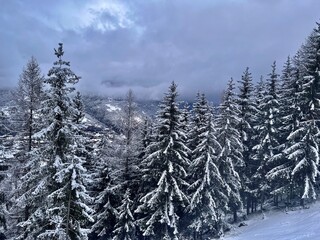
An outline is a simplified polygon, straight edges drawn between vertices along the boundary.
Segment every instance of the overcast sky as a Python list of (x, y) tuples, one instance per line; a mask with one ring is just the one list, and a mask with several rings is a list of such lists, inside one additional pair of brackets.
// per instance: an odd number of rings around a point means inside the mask
[(269, 73), (272, 62), (276, 59), (279, 73), (288, 54), (294, 55), (316, 24), (320, 17), (320, 0), (314, 0), (125, 0), (121, 1), (105, 0), (57, 0), (53, 1), (35, 0), (0, 0), (0, 87), (14, 87), (24, 66), (31, 56), (36, 57), (45, 75), (55, 59), (54, 50), (60, 41), (64, 43), (65, 59), (71, 61), (71, 68), (83, 78), (77, 87), (82, 91), (95, 92), (115, 96), (123, 96), (131, 87), (138, 98), (161, 98), (172, 80), (178, 83), (180, 95), (193, 99), (197, 91), (204, 92), (209, 96), (217, 96), (221, 93), (231, 76), (237, 81), (248, 65), (255, 79)]

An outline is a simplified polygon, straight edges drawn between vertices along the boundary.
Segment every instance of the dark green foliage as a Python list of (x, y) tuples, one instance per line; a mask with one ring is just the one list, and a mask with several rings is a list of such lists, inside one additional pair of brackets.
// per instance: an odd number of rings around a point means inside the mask
[(216, 120), (217, 130), (217, 138), (222, 148), (219, 158), (219, 171), (227, 187), (228, 205), (234, 217), (234, 222), (237, 222), (237, 211), (242, 210), (242, 203), (240, 195), (241, 185), (241, 180), (238, 171), (239, 170), (243, 169), (244, 164), (242, 156), (243, 147), (240, 138), (240, 134), (237, 128), (239, 124), (240, 120), (239, 116), (240, 112), (235, 98), (233, 80), (231, 79), (224, 94), (223, 100), (219, 107), (219, 113)]
[(256, 144), (254, 148), (255, 152), (254, 158), (258, 167), (256, 172), (253, 176), (252, 181), (257, 184), (255, 191), (256, 196), (261, 200), (261, 205), (270, 191), (270, 185), (268, 180), (266, 177), (267, 172), (273, 167), (272, 158), (278, 153), (279, 147), (279, 143), (278, 139), (279, 135), (279, 113), (278, 76), (276, 73), (276, 65), (275, 61), (272, 65), (272, 71), (267, 79), (265, 83), (265, 93), (260, 102), (258, 106), (259, 112), (259, 118), (261, 121), (256, 123), (255, 128), (257, 133)]
[(237, 102), (239, 106), (240, 115), (239, 113), (240, 122), (238, 128), (240, 133), (241, 141), (243, 148), (242, 154), (243, 158), (244, 166), (239, 172), (242, 184), (242, 188), (241, 192), (242, 198), (246, 203), (247, 213), (248, 215), (250, 212), (250, 206), (252, 211), (252, 206), (256, 201), (256, 197), (252, 192), (255, 188), (255, 184), (251, 181), (252, 175), (256, 172), (257, 166), (253, 158), (254, 153), (253, 148), (255, 144), (253, 140), (253, 137), (255, 133), (254, 126), (257, 111), (255, 103), (253, 99), (253, 94), (254, 89), (252, 81), (251, 73), (249, 72), (249, 68), (246, 68), (239, 83), (239, 92)]
[(144, 236), (149, 236), (156, 239), (177, 239), (179, 234), (179, 220), (188, 201), (185, 190), (188, 185), (185, 181), (186, 175), (186, 168), (189, 162), (187, 158), (189, 149), (185, 146), (185, 135), (181, 128), (180, 121), (181, 117), (176, 98), (177, 98), (176, 84), (172, 83), (160, 106), (155, 127), (154, 137), (151, 141), (147, 148), (147, 154), (143, 162), (143, 184), (148, 185), (148, 190), (140, 200), (141, 204), (136, 211), (141, 217), (138, 221), (139, 225), (142, 230)]

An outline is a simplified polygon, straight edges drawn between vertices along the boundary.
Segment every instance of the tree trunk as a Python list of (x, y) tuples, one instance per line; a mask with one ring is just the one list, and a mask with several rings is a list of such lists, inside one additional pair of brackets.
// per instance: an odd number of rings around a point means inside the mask
[(68, 205), (67, 214), (66, 231), (68, 237), (69, 235), (69, 227), (70, 215), (71, 199), (71, 195), (72, 189), (71, 191), (71, 186), (70, 184), (70, 189), (68, 199)]
[(251, 214), (250, 213), (250, 199), (251, 201), (250, 196), (248, 192), (247, 197), (247, 207), (246, 205), (247, 209), (247, 215)]
[(234, 207), (233, 212), (233, 221), (235, 224), (238, 220), (237, 211)]
[(301, 198), (300, 200), (300, 204), (303, 208), (305, 206), (305, 202), (303, 198)]
[(290, 201), (289, 199), (290, 202), (290, 204), (293, 198), (293, 185), (291, 182), (290, 186), (290, 190), (289, 197)]
[(32, 126), (33, 122), (33, 111), (31, 107), (30, 112), (30, 116), (28, 130), (29, 130), (28, 133), (28, 151), (29, 153), (32, 149), (32, 136), (33, 130)]
[[(300, 202), (300, 204), (303, 208), (305, 204), (305, 203), (304, 199), (301, 197)], [(301, 192), (300, 196), (303, 196), (303, 190), (301, 187)]]
[(26, 221), (29, 217), (30, 216), (29, 211), (30, 206), (28, 204), (26, 207), (25, 205), (24, 214), (24, 221)]
[(279, 200), (277, 195), (275, 195), (274, 198), (274, 203), (277, 208), (279, 204)]
[(254, 204), (255, 198), (252, 197), (251, 200), (251, 213), (255, 212), (254, 211)]

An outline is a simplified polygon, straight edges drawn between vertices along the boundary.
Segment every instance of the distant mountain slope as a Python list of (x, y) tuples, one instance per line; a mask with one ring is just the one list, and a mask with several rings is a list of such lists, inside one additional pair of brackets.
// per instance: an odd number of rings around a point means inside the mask
[(256, 215), (246, 222), (249, 226), (244, 226), (240, 228), (236, 228), (221, 239), (226, 240), (310, 240), (316, 240), (320, 239), (320, 202), (316, 202), (307, 209), (301, 209), (297, 208), (297, 210), (284, 212), (285, 211), (270, 211), (263, 214)]
[[(124, 107), (126, 103), (123, 99), (113, 99), (105, 96), (97, 95), (87, 95), (83, 94), (83, 100), (85, 108), (85, 111), (89, 117), (94, 123), (100, 122), (100, 125), (108, 128), (120, 134), (121, 130), (122, 120), (124, 116)], [(157, 101), (137, 101), (136, 103), (138, 116), (141, 120), (145, 116), (154, 116), (158, 108), (159, 102)], [(13, 89), (0, 89), (0, 110), (4, 111), (5, 115), (9, 115), (7, 113), (15, 103), (14, 101), (14, 94), (12, 94)]]
[[(84, 95), (83, 100), (85, 108), (85, 112), (87, 113), (116, 132), (120, 133), (122, 128), (123, 120), (125, 115), (124, 108), (125, 110), (126, 101), (121, 99), (112, 99), (107, 97), (91, 95)], [(138, 120), (142, 120), (145, 116), (151, 117), (156, 113), (158, 106), (159, 102), (155, 101), (142, 101), (136, 103), (136, 108)]]

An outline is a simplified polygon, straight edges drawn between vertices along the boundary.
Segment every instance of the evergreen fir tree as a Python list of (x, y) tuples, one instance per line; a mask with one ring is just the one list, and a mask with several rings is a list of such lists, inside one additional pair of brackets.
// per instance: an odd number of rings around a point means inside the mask
[(181, 123), (183, 131), (187, 134), (187, 139), (188, 137), (191, 129), (190, 124), (191, 118), (190, 109), (189, 111), (190, 107), (189, 104), (185, 102), (183, 106), (183, 109), (181, 111)]
[(254, 133), (254, 124), (255, 118), (257, 111), (255, 103), (253, 99), (253, 93), (254, 89), (253, 86), (251, 73), (249, 72), (249, 68), (246, 68), (239, 83), (239, 92), (237, 100), (238, 102), (240, 113), (240, 117), (239, 130), (241, 138), (241, 142), (243, 146), (243, 150), (242, 154), (245, 165), (244, 169), (239, 173), (242, 183), (242, 187), (241, 194), (243, 199), (246, 203), (247, 213), (248, 215), (250, 212), (250, 206), (253, 212), (253, 207), (256, 203), (256, 199), (252, 192), (254, 189), (254, 184), (251, 180), (251, 178), (256, 171), (256, 166), (253, 157), (254, 152), (253, 149), (254, 143), (253, 139)]
[[(6, 124), (6, 118), (3, 111), (0, 111), (0, 134), (3, 135), (9, 130)], [(3, 145), (2, 141), (1, 144), (2, 145)]]
[(74, 123), (79, 124), (85, 115), (84, 112), (84, 108), (81, 95), (80, 92), (77, 92), (75, 96), (72, 101), (73, 101), (73, 105), (74, 111), (72, 115), (73, 115), (73, 119), (72, 119)]
[(118, 194), (120, 190), (119, 186), (114, 182), (114, 178), (110, 172), (110, 168), (106, 163), (102, 164), (101, 163), (101, 167), (97, 169), (100, 173), (95, 181), (99, 185), (96, 185), (96, 191), (99, 191), (99, 195), (95, 198), (95, 208), (96, 212), (94, 216), (95, 221), (91, 229), (92, 234), (90, 235), (92, 239), (109, 239), (113, 237), (113, 232), (115, 228), (117, 221), (118, 214), (117, 205), (119, 198)]
[(258, 139), (259, 139), (258, 143), (254, 148), (256, 151), (255, 157), (254, 157), (258, 167), (256, 172), (253, 176), (252, 182), (253, 180), (257, 185), (256, 191), (258, 196), (260, 197), (261, 207), (270, 189), (269, 182), (266, 177), (267, 172), (271, 169), (272, 165), (271, 160), (278, 152), (279, 143), (278, 140), (279, 130), (278, 132), (279, 124), (279, 109), (278, 82), (278, 76), (276, 73), (276, 61), (272, 65), (272, 71), (269, 76), (265, 84), (266, 88), (267, 88), (264, 96), (258, 107), (261, 115), (262, 115), (260, 124), (255, 126), (256, 129), (259, 134)]
[(304, 200), (309, 198), (314, 199), (316, 198), (316, 194), (315, 190), (316, 184), (316, 180), (319, 175), (319, 130), (320, 108), (320, 80), (319, 71), (320, 60), (319, 56), (320, 46), (320, 25), (317, 23), (317, 28), (313, 31), (301, 49), (301, 59), (302, 69), (300, 77), (298, 81), (299, 87), (297, 94), (297, 100), (301, 113), (301, 118), (297, 125), (297, 129), (287, 137), (291, 144), (285, 151), (289, 158), (294, 162), (294, 166), (292, 172), (291, 171), (292, 180), (298, 188), (300, 192), (301, 204), (304, 205)]
[[(124, 185), (123, 171), (122, 144), (118, 142), (118, 139), (109, 139), (109, 132), (105, 132), (103, 136), (99, 144), (98, 143), (97, 159), (101, 159), (93, 166), (95, 171), (92, 176), (92, 195), (95, 198), (94, 205), (95, 212), (94, 217), (95, 221), (91, 229), (90, 239), (110, 239), (114, 236), (113, 231), (115, 230), (115, 226), (117, 222), (118, 212), (117, 208), (121, 203)], [(124, 141), (122, 137), (120, 141)]]
[(193, 182), (190, 186), (191, 194), (190, 204), (188, 208), (191, 215), (191, 221), (189, 228), (193, 230), (195, 239), (202, 239), (207, 234), (219, 235), (222, 232), (220, 232), (222, 216), (227, 208), (228, 197), (227, 196), (226, 185), (219, 171), (218, 163), (219, 155), (221, 151), (221, 146), (217, 140), (215, 134), (215, 127), (212, 120), (212, 112), (207, 103), (204, 95), (201, 95), (197, 103), (202, 106), (202, 110), (206, 109), (203, 116), (197, 127), (199, 136), (197, 140), (198, 144), (192, 152), (192, 160), (189, 168), (190, 176)]
[(113, 240), (132, 240), (136, 239), (135, 234), (135, 228), (136, 228), (135, 224), (135, 220), (133, 216), (131, 208), (132, 208), (133, 201), (130, 198), (130, 190), (128, 189), (125, 194), (120, 207), (119, 206), (118, 214), (119, 216), (117, 221), (116, 228), (114, 231), (115, 237), (114, 235)]
[(49, 92), (49, 98), (46, 103), (47, 107), (44, 111), (47, 115), (48, 127), (40, 131), (37, 135), (43, 138), (47, 143), (42, 148), (37, 150), (35, 158), (30, 161), (30, 165), (38, 167), (30, 169), (25, 177), (33, 194), (23, 193), (21, 198), (34, 203), (33, 210), (27, 220), (19, 224), (22, 228), (21, 239), (87, 239), (88, 230), (83, 228), (86, 222), (94, 220), (90, 217), (92, 211), (86, 204), (91, 200), (86, 191), (85, 185), (86, 177), (86, 171), (83, 166), (85, 160), (77, 154), (79, 150), (85, 149), (78, 140), (77, 128), (72, 122), (71, 116), (73, 111), (69, 94), (74, 88), (69, 86), (78, 82), (79, 78), (70, 70), (70, 63), (62, 60), (63, 53), (63, 45), (59, 43), (59, 47), (55, 51), (58, 61), (54, 62), (54, 66), (49, 70), (47, 82), (50, 87)]
[[(293, 67), (291, 58), (288, 56), (287, 60), (283, 67), (281, 78), (281, 84), (279, 93), (280, 101), (280, 115), (282, 124), (279, 129), (280, 131), (280, 144), (285, 143), (287, 138), (292, 131), (296, 126), (296, 122), (298, 118), (299, 110), (296, 100), (296, 96), (299, 86), (298, 87), (299, 71), (299, 66)], [(298, 56), (296, 56), (296, 62), (298, 65), (297, 60)]]
[(288, 57), (284, 65), (281, 77), (281, 83), (279, 95), (279, 100), (280, 106), (279, 110), (280, 116), (279, 114), (280, 123), (278, 131), (279, 141), (279, 153), (275, 154), (270, 160), (272, 166), (266, 176), (271, 185), (271, 194), (276, 195), (285, 195), (287, 203), (290, 203), (293, 196), (293, 184), (291, 174), (293, 167), (293, 161), (285, 154), (285, 150), (293, 143), (287, 139), (291, 132), (294, 132), (297, 128), (299, 120), (300, 110), (297, 100), (297, 93), (299, 89), (298, 81), (299, 75), (298, 56), (295, 57), (296, 66), (294, 68), (290, 57)]
[[(138, 169), (137, 176), (139, 189), (135, 192), (135, 196), (132, 209), (136, 209), (140, 204), (139, 200), (146, 194), (151, 191), (153, 185), (148, 183), (150, 179), (143, 177), (148, 175), (145, 172), (147, 168), (143, 160), (148, 156), (148, 151), (151, 150), (147, 148), (151, 143), (154, 136), (152, 136), (153, 130), (153, 124), (151, 118), (145, 117), (142, 125), (140, 129), (138, 140)], [(143, 232), (140, 228), (136, 227), (136, 234), (138, 239), (143, 238)], [(142, 213), (133, 212), (135, 219), (140, 219), (146, 216)]]
[[(78, 149), (77, 154), (77, 155), (86, 159), (85, 163), (84, 161), (84, 166), (87, 171), (87, 175), (91, 177), (91, 175), (95, 173), (95, 162), (94, 162), (96, 154), (95, 155), (94, 150), (95, 146), (92, 146), (91, 138), (95, 138), (94, 137), (92, 132), (86, 130), (84, 124), (83, 126), (82, 121), (85, 117), (84, 106), (80, 92), (77, 91), (76, 95), (73, 97), (72, 102), (72, 109), (71, 116), (72, 122), (76, 125), (77, 129), (77, 135), (81, 136), (78, 140), (84, 148), (80, 149)], [(87, 183), (88, 190), (91, 191), (92, 183), (91, 185), (92, 180)]]
[[(7, 157), (8, 153), (12, 151), (12, 150), (7, 148), (6, 143), (6, 133), (11, 131), (6, 127), (8, 127), (7, 122), (7, 118), (4, 113), (0, 110), (0, 184), (1, 182), (0, 189), (0, 237), (4, 237), (2, 238), (5, 239), (7, 230), (10, 225), (8, 227), (8, 219), (9, 215), (7, 210), (8, 196), (6, 196), (5, 191), (7, 188), (8, 184), (7, 183), (9, 179), (7, 177), (9, 166), (10, 168)], [(12, 184), (10, 180), (10, 185)]]
[(139, 164), (141, 163), (142, 159), (144, 159), (146, 155), (146, 149), (148, 145), (149, 145), (151, 141), (152, 129), (152, 123), (150, 118), (146, 117), (145, 117), (143, 121), (142, 127), (141, 127), (138, 140), (139, 140), (138, 145), (138, 154)]
[(223, 100), (219, 107), (219, 114), (217, 120), (217, 138), (222, 148), (219, 157), (219, 170), (222, 178), (226, 184), (228, 191), (228, 204), (233, 214), (235, 223), (237, 220), (237, 211), (241, 210), (242, 206), (242, 203), (240, 195), (241, 185), (241, 181), (237, 169), (243, 168), (244, 164), (242, 157), (242, 144), (240, 138), (240, 134), (236, 127), (239, 125), (240, 120), (239, 116), (240, 112), (238, 106), (235, 101), (234, 87), (233, 78), (228, 83), (228, 87), (224, 94)]
[(185, 180), (187, 174), (186, 168), (190, 161), (187, 158), (189, 149), (185, 145), (185, 134), (181, 129), (181, 125), (180, 121), (181, 117), (180, 111), (177, 104), (177, 97), (176, 84), (172, 83), (160, 106), (157, 119), (155, 136), (147, 148), (147, 154), (143, 162), (145, 169), (143, 169), (143, 180), (150, 189), (140, 200), (141, 204), (135, 212), (144, 216), (138, 222), (142, 230), (144, 236), (148, 236), (152, 239), (178, 239), (179, 233), (179, 219), (183, 212), (184, 207), (188, 204), (188, 199), (185, 193), (185, 189), (188, 185)]
[(300, 123), (296, 131), (295, 131), (289, 135), (288, 140), (295, 143), (284, 151), (290, 160), (294, 161), (294, 167), (291, 172), (292, 180), (299, 189), (300, 193), (301, 201), (301, 205), (304, 205), (304, 200), (309, 198), (314, 199), (316, 198), (316, 194), (315, 190), (316, 186), (316, 178), (318, 177), (319, 173), (318, 167), (319, 163), (319, 150), (318, 141), (317, 137), (319, 129), (316, 125), (315, 121), (311, 120), (307, 120)]
[(204, 127), (206, 123), (205, 118), (206, 120), (206, 115), (209, 111), (209, 107), (206, 99), (204, 94), (201, 94), (198, 92), (194, 103), (192, 108), (190, 126), (190, 132), (188, 135), (188, 146), (192, 152), (197, 146), (198, 146), (201, 140), (199, 136), (203, 130), (203, 126)]

